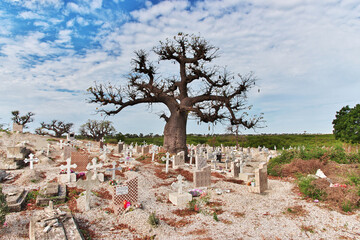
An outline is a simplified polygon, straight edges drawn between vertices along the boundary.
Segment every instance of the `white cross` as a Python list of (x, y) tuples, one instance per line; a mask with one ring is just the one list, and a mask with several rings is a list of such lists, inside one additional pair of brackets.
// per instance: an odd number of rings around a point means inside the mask
[(105, 141), (104, 137), (102, 137), (100, 141), (103, 142)]
[(60, 149), (63, 149), (63, 140), (60, 140)]
[(94, 172), (93, 177), (93, 181), (96, 177), (97, 179), (97, 169), (102, 167), (103, 165), (102, 163), (96, 164), (97, 160), (97, 158), (93, 158), (92, 161), (93, 165), (90, 164), (92, 163), (88, 163), (87, 167), (85, 168), (88, 170), (93, 170)]
[(112, 171), (112, 180), (115, 180), (115, 171), (118, 170), (122, 170), (122, 167), (115, 168), (116, 164), (116, 163), (114, 160), (112, 164), (113, 168), (107, 169), (105, 170), (108, 171)]
[(168, 173), (168, 171), (169, 161), (173, 161), (170, 157), (169, 158), (170, 154), (168, 151), (166, 154), (166, 157), (162, 157), (162, 160), (165, 161), (166, 161), (166, 168), (165, 172)]
[(98, 179), (96, 178), (95, 173), (93, 176), (91, 172), (87, 172), (86, 175), (86, 180), (84, 180), (80, 179), (77, 183), (77, 186), (81, 188), (85, 188), (86, 192), (86, 202), (85, 209), (86, 211), (90, 210), (90, 202), (91, 190), (95, 185), (96, 184), (100, 183)]
[(26, 163), (30, 162), (30, 169), (33, 169), (33, 162), (37, 162), (40, 160), (37, 158), (34, 159), (33, 156), (34, 158), (34, 154), (30, 153), (32, 154), (29, 154), (29, 159), (25, 159), (24, 162)]
[(245, 165), (245, 161), (241, 160), (239, 164), (238, 162), (238, 167), (240, 167), (240, 173), (243, 173), (243, 166)]
[(188, 156), (190, 159), (190, 165), (192, 165), (193, 158), (194, 156), (193, 151), (194, 150), (190, 149), (190, 154), (189, 152)]
[(178, 187), (178, 194), (182, 194), (183, 192), (183, 184), (182, 180), (185, 178), (181, 175), (178, 175), (177, 179), (178, 181), (177, 185)]
[(155, 145), (154, 144), (150, 150), (150, 153), (152, 153), (152, 161), (154, 161), (155, 154), (158, 153), (158, 146)]
[(91, 152), (92, 143), (90, 142), (89, 141), (86, 145), (88, 148), (88, 152)]
[(217, 160), (213, 160), (210, 162), (214, 163), (214, 170), (216, 170), (216, 164)]
[(126, 166), (129, 161), (134, 161), (135, 159), (128, 156), (124, 156), (126, 157), (120, 159), (120, 162), (125, 162)]
[(61, 165), (60, 168), (61, 170), (65, 170), (65, 169), (67, 170), (67, 174), (68, 182), (71, 182), (71, 168), (75, 168), (78, 166), (75, 164), (71, 165), (71, 158), (69, 158), (66, 160), (67, 164), (65, 165)]

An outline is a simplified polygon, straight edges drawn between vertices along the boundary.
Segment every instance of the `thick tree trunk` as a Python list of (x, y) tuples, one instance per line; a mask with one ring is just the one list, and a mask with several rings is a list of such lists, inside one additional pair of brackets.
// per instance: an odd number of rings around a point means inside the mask
[(185, 155), (187, 155), (186, 136), (186, 132), (187, 116), (185, 112), (174, 111), (171, 115), (166, 124), (164, 130), (164, 146), (165, 150), (169, 152), (174, 154), (179, 152), (181, 151), (185, 151)]

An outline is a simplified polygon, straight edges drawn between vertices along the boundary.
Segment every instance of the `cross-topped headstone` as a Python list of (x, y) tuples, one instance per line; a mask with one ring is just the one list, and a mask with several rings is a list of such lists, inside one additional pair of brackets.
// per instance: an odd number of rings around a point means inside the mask
[(38, 162), (39, 160), (38, 158), (34, 158), (34, 154), (30, 153), (32, 154), (29, 154), (29, 159), (26, 158), (24, 161), (26, 163), (30, 162), (30, 169), (33, 169), (33, 162)]
[(176, 188), (179, 190), (177, 191), (179, 195), (183, 193), (183, 188), (184, 184), (183, 181), (184, 177), (182, 175), (178, 175), (177, 180), (178, 180), (175, 184), (175, 182), (170, 185), (174, 188)]
[(173, 161), (174, 160), (169, 157), (170, 155), (170, 154), (168, 151), (166, 154), (166, 157), (162, 157), (162, 160), (165, 161), (166, 161), (166, 168), (165, 172), (168, 173), (169, 161)]
[(191, 148), (189, 153), (188, 156), (190, 159), (190, 165), (192, 165), (193, 159), (193, 158), (195, 155), (194, 156), (193, 151)]
[(88, 152), (91, 152), (92, 143), (90, 142), (89, 141), (86, 145), (88, 149)]
[(107, 169), (105, 170), (108, 171), (112, 171), (112, 180), (115, 180), (115, 171), (118, 170), (120, 170), (118, 171), (122, 170), (122, 167), (120, 167), (116, 168), (115, 165), (116, 167), (116, 163), (114, 160), (112, 164), (113, 168)]
[(68, 181), (70, 184), (71, 180), (71, 168), (76, 168), (77, 166), (76, 164), (72, 164), (71, 166), (71, 158), (69, 158), (66, 160), (67, 164), (65, 165), (61, 165), (60, 168), (61, 170), (65, 170), (66, 169), (67, 171), (67, 175)]
[(103, 165), (102, 163), (96, 164), (97, 160), (97, 158), (93, 158), (92, 161), (92, 166), (91, 163), (88, 163), (88, 164), (86, 168), (88, 170), (93, 170), (94, 172), (93, 177), (93, 181), (96, 177), (97, 179), (97, 169), (102, 167)]
[(154, 144), (150, 150), (151, 155), (152, 153), (152, 161), (154, 161), (155, 154), (158, 153), (158, 146), (155, 145)]
[[(94, 184), (99, 184), (100, 182), (92, 172), (87, 172), (86, 175), (86, 180), (84, 180), (80, 179), (77, 183), (77, 186), (81, 188), (85, 188), (86, 192), (85, 199), (86, 197), (85, 209), (86, 211), (90, 210), (90, 201), (91, 189), (96, 185)], [(95, 178), (93, 177), (95, 176)]]

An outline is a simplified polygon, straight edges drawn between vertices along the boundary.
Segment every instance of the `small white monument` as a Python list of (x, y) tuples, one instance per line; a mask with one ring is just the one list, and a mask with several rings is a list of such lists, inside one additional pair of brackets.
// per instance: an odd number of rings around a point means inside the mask
[(33, 162), (38, 162), (39, 160), (38, 158), (34, 158), (34, 154), (30, 153), (32, 154), (29, 154), (29, 159), (26, 158), (24, 161), (26, 163), (30, 162), (30, 169), (33, 169)]
[(178, 189), (177, 192), (170, 193), (169, 196), (169, 200), (175, 205), (181, 207), (185, 207), (189, 201), (190, 202), (192, 200), (192, 196), (190, 193), (184, 192), (183, 193), (183, 188), (184, 184), (183, 181), (184, 177), (180, 175), (179, 174), (177, 178), (178, 182), (177, 183), (173, 183), (171, 186)]

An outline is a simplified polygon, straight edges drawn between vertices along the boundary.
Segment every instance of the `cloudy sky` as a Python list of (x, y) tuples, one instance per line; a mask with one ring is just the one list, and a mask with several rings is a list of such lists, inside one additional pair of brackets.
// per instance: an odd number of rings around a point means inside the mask
[[(342, 106), (359, 104), (360, 88), (360, 5), (359, 0), (321, 0), (317, 1), (285, 0), (193, 0), (189, 1), (99, 0), (0, 0), (0, 123), (10, 123), (11, 111), (18, 110), (22, 113), (35, 112), (35, 121), (29, 125), (31, 131), (40, 126), (40, 122), (56, 119), (75, 123), (75, 130), (88, 119), (104, 119), (102, 115), (96, 113), (97, 104), (89, 104), (86, 89), (96, 82), (126, 83), (124, 76), (129, 72), (134, 50), (142, 49), (149, 50), (159, 42), (180, 32), (200, 35), (219, 48), (221, 56), (215, 61), (235, 73), (245, 74), (253, 71), (259, 80), (249, 96), (249, 104), (253, 105), (252, 114), (264, 113), (267, 128), (257, 129), (257, 133), (331, 133), (334, 115)], [(153, 106), (150, 110), (145, 104), (123, 110), (120, 114), (106, 118), (114, 123), (117, 130), (123, 133), (163, 133), (164, 123), (157, 115), (163, 106)], [(224, 133), (224, 126), (217, 125), (209, 131), (209, 126), (205, 124), (198, 125), (192, 119), (188, 124), (188, 133)]]

